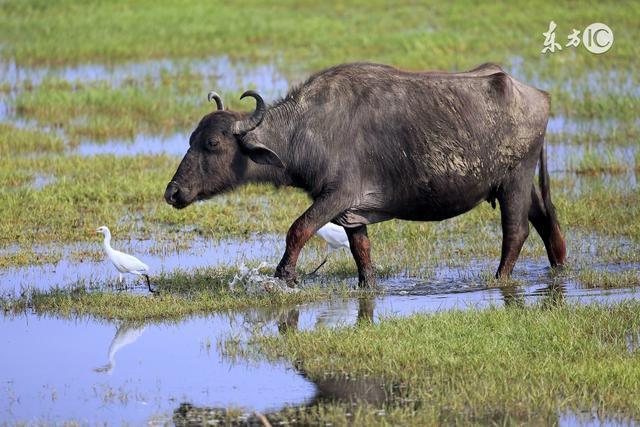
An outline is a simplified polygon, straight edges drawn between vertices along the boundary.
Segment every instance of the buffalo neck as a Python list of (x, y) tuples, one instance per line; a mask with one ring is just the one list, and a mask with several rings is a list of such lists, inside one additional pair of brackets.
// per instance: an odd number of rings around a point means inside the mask
[(296, 112), (286, 103), (282, 103), (268, 109), (263, 121), (258, 128), (254, 131), (254, 135), (258, 141), (276, 153), (285, 165), (285, 168), (280, 168), (275, 166), (259, 164), (249, 161), (247, 172), (245, 178), (247, 182), (272, 183), (277, 186), (296, 186), (291, 174), (295, 174), (299, 167), (296, 156), (293, 155), (293, 151), (291, 146), (294, 129), (292, 124), (298, 121)]

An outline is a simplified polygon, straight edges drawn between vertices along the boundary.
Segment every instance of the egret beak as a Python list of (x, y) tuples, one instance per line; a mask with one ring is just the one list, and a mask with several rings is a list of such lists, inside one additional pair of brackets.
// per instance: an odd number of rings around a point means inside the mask
[(95, 232), (96, 233), (101, 233), (100, 229), (96, 229)]

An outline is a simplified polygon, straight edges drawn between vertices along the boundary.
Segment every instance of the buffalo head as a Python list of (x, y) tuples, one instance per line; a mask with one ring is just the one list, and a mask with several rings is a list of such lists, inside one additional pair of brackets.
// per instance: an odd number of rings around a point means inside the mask
[(276, 153), (257, 141), (248, 133), (260, 124), (266, 112), (266, 106), (260, 95), (253, 91), (246, 91), (240, 98), (253, 97), (256, 101), (256, 110), (251, 114), (225, 110), (218, 94), (211, 92), (208, 96), (209, 101), (215, 101), (217, 110), (203, 117), (190, 137), (189, 148), (167, 188), (164, 195), (166, 202), (176, 208), (181, 209), (198, 200), (203, 200), (232, 189), (243, 183), (251, 162), (283, 167), (283, 163)]

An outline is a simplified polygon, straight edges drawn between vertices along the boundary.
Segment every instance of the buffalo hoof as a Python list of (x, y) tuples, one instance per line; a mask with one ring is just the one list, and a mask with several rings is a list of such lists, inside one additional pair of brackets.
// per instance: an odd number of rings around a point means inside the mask
[(358, 284), (358, 288), (367, 290), (368, 289), (373, 289), (377, 288), (377, 283), (375, 277), (372, 277), (368, 278), (360, 278)]
[(377, 286), (375, 273), (374, 273), (373, 269), (368, 269), (363, 272), (360, 272), (359, 274), (358, 289), (375, 289)]
[(285, 281), (288, 287), (292, 288), (296, 288), (298, 281), (298, 277), (297, 273), (294, 268), (286, 267), (282, 267), (278, 266), (276, 270), (275, 277), (281, 279)]

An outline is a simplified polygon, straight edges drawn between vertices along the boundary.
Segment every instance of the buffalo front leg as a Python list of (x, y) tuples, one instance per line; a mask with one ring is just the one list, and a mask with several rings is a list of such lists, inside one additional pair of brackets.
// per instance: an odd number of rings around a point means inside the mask
[(376, 281), (370, 255), (370, 242), (368, 236), (366, 225), (362, 225), (354, 228), (345, 228), (349, 241), (350, 248), (358, 269), (359, 283), (359, 288), (372, 288), (376, 286)]
[(298, 278), (296, 267), (297, 262), (300, 252), (306, 243), (314, 234), (318, 229), (336, 216), (340, 211), (332, 201), (325, 198), (323, 199), (318, 199), (293, 223), (288, 232), (286, 238), (286, 247), (285, 252), (279, 264), (276, 269), (275, 277), (285, 280), (288, 286), (293, 287), (297, 284)]

